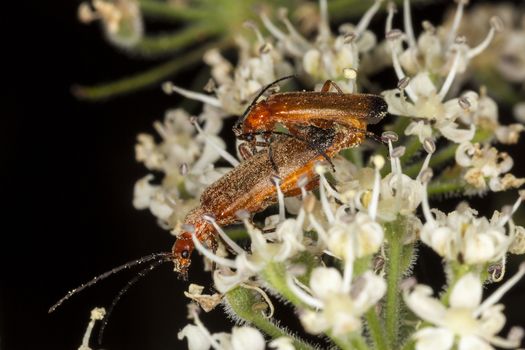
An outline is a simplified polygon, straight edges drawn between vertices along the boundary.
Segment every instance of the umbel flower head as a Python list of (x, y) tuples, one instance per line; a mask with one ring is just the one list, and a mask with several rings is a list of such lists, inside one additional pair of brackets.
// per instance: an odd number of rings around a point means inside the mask
[(459, 349), (493, 349), (492, 345), (503, 348), (515, 348), (519, 347), (523, 334), (523, 329), (513, 328), (506, 339), (497, 336), (504, 326), (506, 318), (503, 313), (504, 306), (497, 303), (501, 298), (525, 273), (525, 263), (521, 263), (517, 273), (482, 302), (482, 285), (480, 276), (471, 272), (460, 278), (451, 289), (448, 307), (439, 300), (432, 297), (432, 289), (424, 285), (419, 285), (404, 290), (404, 300), (409, 308), (424, 321), (428, 322), (432, 326), (424, 326), (414, 334), (417, 350), (440, 349), (446, 350), (450, 349), (456, 344)]
[[(421, 30), (413, 19), (409, 0), (403, 0), (403, 30), (394, 28), (395, 5), (373, 0), (359, 18), (339, 25), (335, 34), (329, 17), (342, 7), (341, 2), (320, 0), (318, 9), (312, 10), (312, 4), (300, 4), (300, 13), (311, 13), (305, 34), (293, 23), (294, 9), (261, 9), (232, 41), (239, 47), (236, 63), (218, 47), (209, 48), (202, 56), (212, 75), (203, 92), (189, 90), (168, 82), (163, 85), (164, 91), (202, 102), (202, 110), (194, 116), (179, 108), (168, 111), (163, 121), (153, 125), (160, 138), (147, 134), (138, 135), (135, 156), (149, 171), (136, 182), (132, 204), (138, 209), (149, 209), (163, 227), (201, 254), (211, 275), (212, 295), (202, 295), (203, 287), (190, 287), (189, 324), (178, 333), (178, 339), (187, 341), (189, 349), (263, 349), (268, 345), (277, 349), (339, 348), (344, 349), (467, 349), (518, 348), (522, 331), (514, 327), (506, 338), (498, 335), (507, 323), (501, 297), (525, 275), (525, 265), (505, 281), (507, 260), (523, 258), (525, 230), (521, 225), (520, 210), (523, 193), (513, 205), (485, 217), (476, 196), (520, 189), (525, 179), (511, 173), (514, 163), (511, 147), (502, 150), (500, 144), (515, 145), (524, 127), (521, 123), (502, 125), (500, 113), (513, 107), (499, 109), (500, 100), (489, 86), (476, 86), (482, 65), (475, 64), (505, 30), (499, 17), (489, 16), (481, 23), (483, 35), (468, 41), (461, 34), (465, 18), (472, 22), (466, 1), (458, 0), (448, 24), (438, 25), (422, 20)], [(259, 168), (245, 174), (274, 195), (278, 213), (254, 215), (261, 203), (226, 214), (222, 207), (211, 205), (206, 189), (242, 163), (262, 154), (271, 160), (276, 146), (289, 139), (307, 144), (321, 156), (325, 149), (299, 137), (307, 128), (317, 127), (323, 145), (338, 142), (329, 137), (345, 132), (365, 135), (365, 130), (350, 130), (322, 114), (308, 125), (298, 116), (290, 116), (290, 123), (253, 135), (251, 153), (232, 155), (227, 150), (234, 143), (222, 138), (228, 117), (243, 116), (247, 109), (278, 90), (272, 83), (294, 73), (296, 83), (304, 84), (303, 103), (329, 79), (340, 89), (324, 93), (337, 102), (338, 94), (367, 92), (383, 96), (391, 115), (378, 127), (384, 130), (380, 137), (366, 131), (371, 140), (337, 155), (307, 166), (313, 177), (304, 177), (300, 171), (283, 180), (277, 172), (264, 178)], [(147, 10), (150, 2), (97, 0), (81, 8), (84, 20), (99, 20), (110, 35), (142, 36), (140, 9)], [(423, 243), (442, 259), (446, 281), (439, 298), (433, 296), (433, 288), (412, 282), (418, 253)], [(199, 317), (199, 308), (211, 313), (222, 307), (235, 324), (226, 332), (209, 332)], [(276, 321), (274, 311), (284, 305), (293, 311), (303, 329), (297, 334)], [(373, 75), (385, 69), (397, 77), (397, 84), (388, 85)], [(482, 300), (483, 284), (502, 282), (491, 295)], [(369, 29), (372, 20), (385, 22), (382, 35)], [(451, 197), (457, 209), (444, 209), (438, 198)], [(314, 345), (300, 337), (306, 332), (318, 336)], [(238, 226), (221, 226), (225, 215)], [(199, 225), (209, 228), (205, 236), (195, 228)], [(180, 10), (179, 5), (161, 2), (167, 8)], [(239, 184), (234, 183), (219, 188), (225, 192)], [(508, 41), (521, 44), (518, 37)], [(350, 109), (347, 118), (356, 118)], [(333, 107), (321, 104), (320, 110)], [(309, 116), (317, 111), (305, 110)]]

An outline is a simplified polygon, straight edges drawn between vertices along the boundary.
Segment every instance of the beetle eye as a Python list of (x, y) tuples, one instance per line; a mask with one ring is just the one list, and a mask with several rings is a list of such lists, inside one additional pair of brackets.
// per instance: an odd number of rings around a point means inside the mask
[(189, 258), (189, 254), (190, 255), (188, 250), (183, 250), (181, 253), (182, 258), (186, 259)]

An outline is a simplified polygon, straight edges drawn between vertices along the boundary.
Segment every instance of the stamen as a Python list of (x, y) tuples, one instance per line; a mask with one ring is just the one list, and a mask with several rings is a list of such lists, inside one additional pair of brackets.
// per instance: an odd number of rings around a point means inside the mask
[(376, 0), (373, 5), (369, 8), (361, 18), (355, 30), (357, 37), (361, 36), (364, 31), (366, 30), (369, 25), (371, 20), (375, 14), (376, 14), (380, 7), (383, 0)]
[(303, 45), (307, 47), (311, 46), (309, 42), (298, 32), (290, 21), (287, 16), (287, 9), (285, 8), (280, 8), (278, 14), (279, 14), (279, 18), (285, 25), (291, 37), (296, 40)]
[(257, 38), (257, 40), (260, 45), (264, 45), (265, 43), (264, 37), (263, 36), (256, 24), (252, 21), (245, 21), (243, 24), (244, 27), (249, 29), (253, 30)]
[(192, 233), (192, 240), (197, 250), (206, 257), (219, 265), (235, 269), (236, 267), (235, 261), (228, 259), (220, 257), (212, 252), (202, 245), (202, 244), (196, 236), (195, 233)]
[(218, 152), (221, 157), (227, 161), (234, 167), (238, 166), (240, 163), (237, 159), (225, 150), (217, 145), (202, 129), (195, 118), (192, 118), (191, 121), (194, 126), (197, 130), (199, 134), (203, 136), (206, 143), (210, 145), (214, 150)]
[(216, 221), (212, 216), (208, 215), (203, 215), (203, 219), (212, 224), (212, 225), (216, 231), (226, 244), (229, 245), (238, 255), (245, 253), (245, 252), (236, 242), (232, 240), (216, 222)]
[(284, 195), (280, 187), (280, 185), (281, 179), (277, 176), (273, 176), (272, 179), (276, 188), (278, 200), (279, 208), (279, 222), (282, 222), (286, 220), (285, 210)]
[(372, 197), (368, 209), (368, 213), (371, 219), (375, 221), (377, 214), (380, 190), (380, 183), (381, 179), (380, 170), (384, 165), (385, 161), (382, 156), (373, 156), (372, 162), (374, 163), (375, 171), (374, 183), (372, 191)]
[[(332, 223), (335, 221), (335, 217), (330, 207), (326, 193), (324, 182), (321, 181), (321, 186), (319, 186), (320, 196), (322, 206), (326, 217), (329, 222)], [(327, 170), (321, 165), (316, 165), (315, 170), (322, 180), (324, 177), (324, 172)]]
[(351, 289), (351, 285), (353, 273), (353, 268), (354, 258), (352, 253), (354, 253), (351, 251), (347, 253), (347, 255), (345, 261), (343, 276), (342, 288), (342, 292), (345, 294), (349, 293)]
[[(397, 40), (401, 40), (402, 33), (398, 30), (394, 29), (386, 34), (387, 41), (388, 40), (391, 51), (392, 59), (393, 66), (397, 77), (399, 81), (403, 80), (406, 76), (401, 66), (397, 53)], [(412, 89), (408, 84), (404, 90), (413, 102), (417, 102), (418, 98)]]
[(416, 42), (413, 28), (411, 14), (410, 1), (408, 0), (404, 0), (403, 10), (404, 20), (404, 29), (407, 34), (408, 38), (409, 46), (411, 48), (416, 48)]
[(506, 269), (506, 254), (504, 254), (502, 258), (500, 263), (497, 263), (489, 267), (489, 273), (491, 277), (491, 282), (501, 282), (503, 279), (505, 275)]
[(327, 0), (319, 0), (320, 19), (319, 28), (319, 35), (322, 39), (326, 39), (330, 37), (330, 31), (328, 15)]
[(269, 32), (277, 39), (282, 41), (286, 41), (287, 37), (286, 34), (279, 29), (275, 26), (264, 12), (260, 14), (260, 17), (264, 25)]
[(389, 2), (387, 6), (387, 9), (388, 13), (385, 28), (385, 36), (390, 32), (392, 31), (392, 27), (393, 17), (396, 11), (396, 8), (395, 3), (391, 2)]
[(410, 82), (410, 78), (408, 77), (404, 77), (404, 78), (398, 81), (397, 88), (402, 91), (405, 90)]
[(459, 47), (456, 51), (456, 53), (453, 61), (452, 66), (446, 78), (445, 82), (444, 82), (438, 95), (438, 96), (441, 102), (449, 90), (453, 82), (456, 75), (459, 64), (460, 56), (460, 54)]
[(171, 82), (165, 82), (162, 86), (163, 91), (168, 95), (172, 93), (172, 92), (176, 92), (181, 95), (187, 98), (202, 102), (206, 104), (210, 105), (214, 107), (221, 108), (222, 106), (221, 102), (217, 98), (207, 95), (182, 88), (175, 85)]
[(450, 32), (448, 34), (445, 47), (448, 48), (453, 42), (456, 36), (457, 31), (459, 27), (459, 25), (463, 15), (464, 9), (465, 4), (469, 1), (466, 0), (458, 0), (458, 4), (453, 22)]
[(428, 168), (431, 157), (435, 151), (436, 150), (436, 146), (433, 140), (429, 138), (426, 138), (423, 142), (423, 147), (427, 153), (427, 155), (421, 168), (419, 173), (416, 178), (416, 180), (421, 180), (421, 178), (424, 173)]
[(326, 231), (325, 230), (315, 218), (313, 214), (309, 213), (308, 217), (311, 224), (317, 233), (318, 237), (326, 244), (328, 244), (328, 236)]
[(389, 152), (390, 158), (391, 168), (392, 172), (396, 172), (396, 163), (392, 155), (393, 153), (393, 147), (392, 140), (387, 138)]
[(187, 163), (183, 162), (185, 163), (180, 164), (179, 169), (179, 173), (181, 176), (185, 176), (188, 172), (189, 171), (189, 167)]
[(431, 168), (426, 168), (421, 174), (420, 179), (423, 185), (422, 202), (422, 208), (424, 216), (427, 222), (434, 226), (438, 226), (431, 212), (430, 207), (428, 200), (428, 184), (432, 177), (433, 173)]
[(491, 28), (488, 34), (484, 40), (477, 46), (471, 49), (467, 53), (467, 59), (471, 59), (479, 54), (487, 48), (490, 44), (494, 37), (495, 33), (500, 31), (504, 28), (501, 19), (498, 17), (492, 17), (490, 20)]
[(321, 177), (320, 175), (320, 180), (324, 186), (330, 196), (331, 196), (342, 202), (344, 202), (344, 201), (341, 195), (335, 190), (332, 187), (329, 183), (324, 175), (322, 175)]
[(356, 86), (357, 70), (352, 68), (344, 68), (343, 71), (343, 76), (347, 79), (349, 80), (349, 93), (354, 93), (355, 89), (356, 91)]
[(512, 207), (512, 209), (507, 214), (500, 218), (498, 225), (502, 227), (512, 218), (513, 214), (517, 211), (523, 200), (523, 197), (521, 192), (520, 195)]
[(474, 312), (473, 316), (476, 317), (480, 316), (483, 312), (498, 302), (503, 296), (507, 292), (525, 275), (525, 263), (522, 262), (520, 265), (517, 273), (503, 284), (484, 301)]
[(317, 309), (322, 309), (324, 305), (321, 301), (314, 297), (308, 294), (297, 286), (292, 279), (291, 275), (287, 273), (286, 279), (287, 285), (289, 288), (301, 301), (310, 306)]
[(299, 187), (301, 191), (301, 196), (304, 201), (307, 196), (306, 186), (308, 183), (308, 179), (306, 176), (302, 176), (298, 179), (297, 183), (297, 187)]

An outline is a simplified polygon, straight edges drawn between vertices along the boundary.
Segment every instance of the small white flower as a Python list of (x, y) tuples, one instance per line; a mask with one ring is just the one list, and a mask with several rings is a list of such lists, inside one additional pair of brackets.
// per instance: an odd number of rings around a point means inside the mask
[(520, 206), (522, 199), (518, 198), (510, 213), (503, 215), (496, 211), (490, 221), (484, 217), (477, 217), (477, 212), (465, 203), (461, 204), (456, 210), (447, 215), (434, 208), (435, 219), (431, 212), (426, 195), (423, 204), (423, 211), (426, 221), (421, 231), (421, 240), (428, 245), (444, 258), (451, 261), (458, 261), (463, 264), (474, 265), (497, 261), (503, 258), (513, 240), (515, 231), (511, 230), (507, 236), (504, 226), (510, 220), (511, 216)]
[(178, 340), (186, 338), (188, 342), (188, 350), (209, 350), (210, 348), (224, 350), (243, 350), (247, 349), (260, 350), (265, 350), (265, 343), (263, 335), (256, 329), (248, 326), (238, 327), (233, 327), (231, 334), (225, 333), (217, 333), (211, 334), (201, 321), (195, 308), (189, 307), (189, 318), (193, 319), (195, 324), (187, 324), (178, 334)]
[(78, 10), (78, 16), (80, 21), (84, 23), (89, 23), (96, 20), (100, 20), (107, 38), (110, 42), (121, 48), (129, 48), (138, 43), (143, 36), (144, 32), (144, 26), (138, 2), (134, 0), (118, 0), (114, 1), (100, 0), (92, 0), (92, 7), (86, 2), (80, 4)]
[(293, 58), (300, 60), (302, 67), (298, 71), (303, 70), (316, 81), (334, 80), (345, 92), (354, 92), (353, 81), (344, 78), (344, 69), (352, 69), (356, 71), (359, 69), (359, 55), (368, 52), (376, 43), (375, 35), (370, 31), (366, 30), (370, 21), (381, 5), (382, 0), (377, 0), (363, 16), (361, 20), (357, 25), (343, 24), (340, 28), (341, 35), (334, 37), (330, 32), (327, 13), (327, 2), (323, 0), (319, 2), (321, 14), (318, 25), (318, 35), (313, 44), (301, 35), (288, 20), (285, 13), (281, 13), (280, 19), (287, 28), (288, 34), (275, 26), (265, 14), (260, 15), (266, 28), (277, 40), (277, 47)]
[(270, 348), (278, 350), (295, 350), (295, 346), (293, 345), (293, 341), (291, 338), (287, 337), (279, 337), (279, 338), (272, 340), (269, 344)]
[(516, 178), (511, 174), (506, 174), (513, 166), (513, 160), (510, 155), (504, 152), (498, 152), (497, 149), (487, 144), (481, 145), (478, 143), (474, 144), (466, 142), (459, 145), (455, 155), (456, 163), (462, 167), (466, 168), (464, 175), (464, 179), (477, 190), (484, 191), (488, 188), (492, 191), (501, 191), (518, 187), (525, 183), (525, 179)]
[(419, 317), (432, 325), (423, 328), (414, 334), (417, 350), (437, 349), (446, 350), (451, 349), (455, 343), (459, 349), (494, 349), (491, 345), (507, 348), (514, 348), (519, 346), (521, 339), (514, 339), (510, 337), (506, 339), (497, 336), (505, 324), (505, 317), (502, 312), (504, 306), (497, 303), (501, 298), (525, 273), (525, 264), (522, 264), (516, 274), (496, 290), (492, 295), (482, 302), (482, 284), (480, 280), (480, 276), (473, 273), (469, 273), (460, 278), (452, 288), (448, 308), (440, 300), (432, 297), (432, 289), (425, 285), (416, 285), (412, 291), (404, 290), (404, 300), (408, 307)]
[[(469, 128), (460, 128), (458, 122), (464, 114), (468, 114), (468, 110), (461, 109), (458, 98), (443, 102), (444, 94), (438, 92), (434, 84), (431, 80), (427, 72), (423, 72), (417, 74), (409, 83), (406, 91), (412, 91), (411, 102), (406, 99), (405, 95), (397, 90), (389, 90), (382, 92), (389, 107), (388, 111), (392, 114), (414, 118), (423, 119), (418, 122), (412, 122), (405, 133), (408, 135), (415, 134), (421, 139), (428, 138), (431, 134), (430, 122), (434, 123), (433, 127), (441, 133), (446, 138), (456, 143), (468, 141), (472, 139), (476, 130), (474, 124), (471, 124)], [(477, 95), (472, 93), (467, 93), (461, 97), (467, 100), (474, 106), (477, 99)]]
[(327, 244), (328, 248), (333, 255), (346, 259), (351, 259), (363, 257), (371, 255), (377, 252), (383, 242), (384, 233), (381, 225), (374, 221), (365, 213), (359, 212), (353, 217), (344, 214), (337, 218), (335, 222), (330, 227), (327, 232), (328, 239)]
[(149, 209), (158, 220), (162, 227), (178, 231), (181, 223), (187, 213), (199, 203), (197, 199), (205, 188), (226, 173), (227, 168), (216, 168), (212, 165), (224, 154), (225, 142), (217, 136), (222, 127), (222, 120), (216, 115), (217, 111), (210, 107), (205, 107), (201, 115), (197, 118), (205, 122), (203, 129), (190, 121), (190, 117), (188, 113), (180, 109), (172, 110), (167, 112), (163, 123), (155, 122), (154, 126), (161, 138), (161, 142), (156, 143), (152, 135), (140, 134), (135, 149), (137, 161), (142, 162), (148, 169), (163, 172), (164, 176), (159, 185), (150, 185), (154, 175), (148, 175), (135, 183), (133, 205), (138, 209)]
[(383, 279), (368, 271), (356, 279), (351, 287), (348, 281), (334, 268), (317, 267), (312, 272), (310, 283), (312, 296), (301, 290), (290, 280), (289, 285), (304, 302), (317, 310), (303, 310), (300, 316), (300, 320), (307, 331), (314, 334), (318, 334), (330, 330), (334, 335), (339, 336), (360, 330), (361, 324), (361, 316), (381, 299), (386, 290), (386, 284)]

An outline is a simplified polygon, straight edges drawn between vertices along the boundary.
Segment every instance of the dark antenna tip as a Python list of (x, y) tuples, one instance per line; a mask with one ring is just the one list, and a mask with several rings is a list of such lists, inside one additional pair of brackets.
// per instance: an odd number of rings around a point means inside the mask
[(172, 256), (172, 252), (163, 252), (159, 253), (154, 253), (140, 258), (126, 263), (110, 270), (102, 274), (95, 277), (89, 281), (70, 291), (63, 297), (49, 308), (48, 313), (52, 313), (66, 301), (75, 295), (92, 286), (97, 283), (97, 282), (106, 278), (123, 270), (154, 260), (158, 260), (162, 261), (169, 260)]

